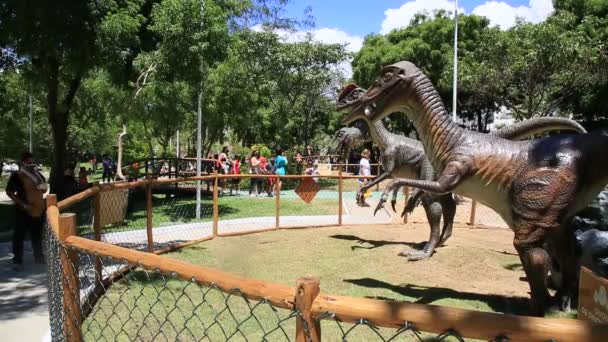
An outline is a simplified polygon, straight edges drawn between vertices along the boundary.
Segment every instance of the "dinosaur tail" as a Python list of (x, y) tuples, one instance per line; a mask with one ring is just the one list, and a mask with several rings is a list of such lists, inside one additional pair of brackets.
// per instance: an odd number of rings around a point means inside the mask
[(579, 133), (587, 133), (587, 131), (578, 123), (572, 120), (564, 118), (548, 117), (537, 117), (515, 123), (512, 125), (492, 133), (494, 135), (511, 140), (521, 140), (532, 136), (536, 134), (554, 131), (571, 131)]

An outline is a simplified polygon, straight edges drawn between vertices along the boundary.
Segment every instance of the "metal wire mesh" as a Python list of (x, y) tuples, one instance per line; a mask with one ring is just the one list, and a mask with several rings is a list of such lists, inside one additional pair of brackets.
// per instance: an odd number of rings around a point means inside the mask
[(201, 201), (199, 211), (197, 214), (196, 195), (196, 182), (182, 182), (178, 188), (173, 184), (166, 184), (155, 186), (151, 189), (152, 193), (152, 218), (154, 249), (158, 250), (167, 246), (197, 240), (212, 235), (213, 203), (212, 196), (212, 188), (208, 192), (205, 187), (205, 182), (202, 182)]
[(300, 316), (299, 312), (276, 308), (265, 300), (257, 301), (248, 299), (237, 287), (227, 293), (213, 285), (206, 287), (200, 285), (197, 279), (184, 280), (175, 273), (164, 273), (157, 270), (148, 269), (140, 264), (131, 264), (123, 260), (101, 257), (82, 250), (64, 248), (52, 233), (48, 233), (47, 244), (49, 259), (49, 293), (52, 337), (54, 341), (74, 340), (95, 341), (135, 340), (224, 341), (232, 340), (291, 341), (295, 336), (295, 323)]

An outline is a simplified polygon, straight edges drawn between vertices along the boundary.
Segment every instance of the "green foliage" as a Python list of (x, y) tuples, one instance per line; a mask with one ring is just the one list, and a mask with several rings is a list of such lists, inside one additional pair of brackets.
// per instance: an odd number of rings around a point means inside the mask
[(336, 127), (329, 125), (337, 123), (332, 97), (342, 81), (334, 66), (348, 58), (343, 45), (316, 43), (310, 36), (305, 41), (292, 43), (283, 43), (275, 33), (266, 31), (260, 32), (245, 30), (237, 35), (229, 53), (228, 60), (212, 72), (209, 79), (214, 91), (215, 107), (228, 127), (241, 137), (244, 143), (267, 142), (273, 148), (305, 144), (311, 142), (316, 132), (328, 133)]
[(32, 113), (33, 119), (32, 148), (37, 160), (42, 163), (50, 163), (51, 147), (50, 131), (44, 108), (44, 94), (37, 89), (18, 72), (8, 70), (0, 73), (0, 160), (10, 159), (18, 160), (23, 152), (29, 149), (29, 97), (32, 96)]

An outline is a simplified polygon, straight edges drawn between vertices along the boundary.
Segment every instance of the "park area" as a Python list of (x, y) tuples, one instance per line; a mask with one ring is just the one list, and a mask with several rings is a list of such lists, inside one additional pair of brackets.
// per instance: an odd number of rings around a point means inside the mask
[(65, 0), (43, 1), (2, 0), (0, 12), (0, 339), (49, 342), (112, 341), (496, 341), (608, 342), (608, 0), (395, 0), (378, 2), (338, 0)]

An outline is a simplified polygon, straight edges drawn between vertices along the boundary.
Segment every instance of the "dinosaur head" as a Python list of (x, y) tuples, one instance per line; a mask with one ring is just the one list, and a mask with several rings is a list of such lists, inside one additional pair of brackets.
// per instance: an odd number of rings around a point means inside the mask
[(367, 119), (373, 122), (380, 120), (394, 112), (402, 111), (402, 97), (396, 94), (403, 94), (403, 91), (412, 90), (413, 80), (422, 73), (412, 62), (402, 61), (397, 63), (389, 65), (383, 68), (379, 76), (369, 89), (364, 93), (359, 102)]
[(361, 99), (366, 90), (353, 83), (351, 83), (344, 87), (339, 96), (336, 103), (336, 107), (338, 111), (351, 111), (342, 121), (343, 125), (348, 125), (359, 119), (365, 119), (364, 107), (361, 104)]
[(337, 131), (332, 142), (332, 145), (336, 145), (334, 149), (339, 156), (340, 160), (347, 160), (348, 157), (352, 149), (362, 145), (366, 141), (368, 140), (367, 133), (367, 126), (360, 121), (356, 122), (354, 127), (344, 127)]

